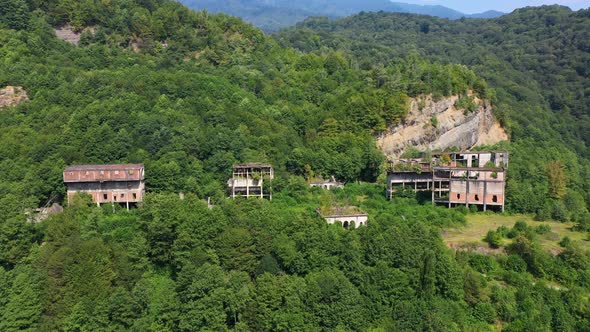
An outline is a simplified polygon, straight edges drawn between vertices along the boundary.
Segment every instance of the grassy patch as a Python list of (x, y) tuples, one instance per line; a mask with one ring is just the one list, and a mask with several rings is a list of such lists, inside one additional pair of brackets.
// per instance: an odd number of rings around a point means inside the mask
[[(590, 241), (588, 241), (588, 234), (584, 232), (578, 232), (571, 230), (575, 223), (543, 222), (534, 221), (530, 216), (524, 215), (479, 214), (471, 214), (467, 216), (467, 225), (462, 227), (452, 228), (448, 228), (443, 231), (443, 238), (446, 244), (450, 247), (457, 248), (463, 246), (472, 246), (486, 248), (489, 246), (483, 240), (489, 230), (495, 230), (502, 225), (512, 229), (516, 221), (522, 220), (526, 222), (529, 226), (534, 227), (545, 224), (551, 228), (551, 231), (542, 235), (538, 235), (538, 239), (545, 249), (555, 254), (561, 251), (559, 243), (564, 236), (568, 236), (576, 245), (590, 251)], [(510, 244), (512, 240), (504, 238), (502, 243), (506, 245)]]

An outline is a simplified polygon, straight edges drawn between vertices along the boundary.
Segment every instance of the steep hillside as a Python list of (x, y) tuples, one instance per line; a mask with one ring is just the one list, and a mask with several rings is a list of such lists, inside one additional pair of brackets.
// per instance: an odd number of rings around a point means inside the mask
[[(556, 159), (566, 166), (569, 190), (575, 191), (584, 196), (586, 203), (590, 205), (590, 114), (587, 107), (590, 103), (590, 49), (588, 43), (590, 39), (590, 10), (572, 11), (566, 7), (545, 6), (521, 9), (500, 18), (489, 20), (469, 20), (449, 21), (433, 18), (387, 13), (366, 13), (334, 21), (322, 18), (313, 18), (275, 36), (281, 44), (295, 47), (305, 52), (320, 53), (330, 50), (340, 50), (350, 55), (360, 68), (379, 68), (396, 62), (398, 57), (414, 56), (427, 58), (436, 62), (468, 65), (487, 81), (497, 94), (491, 99), (495, 116), (509, 132), (512, 142), (509, 148), (513, 151), (508, 190), (511, 194), (508, 201), (512, 209), (524, 212), (535, 206), (553, 205), (546, 201), (548, 184), (547, 163)], [(393, 75), (384, 75), (383, 83), (395, 85), (399, 79)]]
[[(372, 137), (402, 120), (408, 111), (408, 97), (431, 93), (440, 96), (459, 94), (472, 89), (484, 99), (492, 93), (485, 83), (466, 67), (437, 65), (418, 58), (402, 59), (394, 66), (383, 68), (404, 78), (396, 90), (382, 84), (378, 71), (355, 69), (348, 58), (336, 51), (321, 55), (304, 55), (280, 46), (259, 31), (232, 17), (191, 11), (172, 1), (153, 2), (152, 8), (121, 0), (91, 11), (92, 3), (62, 16), (64, 1), (47, 2), (38, 8), (46, 10), (46, 16), (14, 19), (9, 26), (23, 25), (27, 28), (0, 35), (0, 86), (15, 85), (24, 87), (31, 101), (0, 114), (0, 169), (5, 175), (0, 180), (0, 192), (32, 199), (43, 206), (50, 199), (63, 197), (62, 168), (68, 164), (116, 162), (145, 162), (150, 191), (176, 191), (195, 192), (201, 196), (223, 197), (225, 179), (233, 161), (261, 161), (273, 163), (278, 171), (307, 176), (334, 176), (343, 181), (375, 181), (380, 174), (383, 157)], [(78, 45), (62, 41), (54, 36), (56, 27), (82, 32)], [(118, 12), (121, 16), (107, 16), (109, 9)], [(80, 19), (80, 13), (92, 13)]]
[[(497, 245), (510, 235), (512, 244), (495, 256), (447, 249), (441, 237), (444, 228), (466, 225), (467, 208), (448, 209), (420, 203), (421, 196), (405, 190), (388, 202), (383, 181), (384, 158), (373, 138), (418, 115), (415, 104), (428, 95), (423, 104), (435, 110), (447, 102), (453, 116), (461, 116), (447, 101), (458, 97), (455, 107), (490, 117), (484, 100), (490, 100), (494, 109), (504, 98), (468, 67), (430, 61), (416, 55), (397, 57), (387, 65), (371, 67), (345, 52), (327, 50), (307, 55), (280, 45), (257, 29), (231, 16), (191, 11), (172, 0), (44, 1), (0, 0), (0, 86), (10, 98), (27, 95), (27, 102), (14, 103), (0, 110), (0, 331), (118, 331), (128, 332), (247, 331), (497, 331), (586, 331), (590, 325), (590, 259), (576, 239), (561, 238), (557, 257), (543, 250), (537, 234), (548, 230), (521, 224), (489, 233), (489, 244)], [(84, 193), (65, 203), (62, 172), (66, 165), (91, 163), (145, 163), (147, 193), (142, 203), (130, 211), (108, 203), (98, 207)], [(551, 188), (543, 188), (543, 194), (564, 194), (537, 202), (532, 194), (520, 203), (530, 212), (542, 206), (539, 216), (574, 222), (577, 232), (590, 230), (589, 215), (580, 193), (563, 188), (566, 181), (559, 163), (554, 161)], [(233, 162), (264, 162), (274, 165), (273, 200), (227, 198), (226, 184)], [(358, 228), (330, 225), (315, 211), (334, 206), (353, 206), (369, 214), (368, 224)], [(305, 178), (334, 176), (348, 185), (331, 192), (309, 186)], [(66, 206), (42, 221), (35, 214), (35, 208), (49, 206), (58, 201)], [(523, 171), (528, 154), (516, 153), (509, 173)], [(537, 169), (540, 186), (547, 185), (545, 169)], [(551, 145), (538, 148), (552, 154)]]

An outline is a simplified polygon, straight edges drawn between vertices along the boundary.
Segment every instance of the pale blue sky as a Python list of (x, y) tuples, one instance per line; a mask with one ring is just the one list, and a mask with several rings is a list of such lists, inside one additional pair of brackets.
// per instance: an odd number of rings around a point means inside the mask
[(488, 10), (497, 10), (505, 12), (510, 12), (517, 8), (528, 6), (538, 6), (546, 4), (558, 4), (568, 6), (573, 9), (576, 10), (590, 7), (590, 0), (517, 0), (494, 0), (492, 1), (462, 0), (394, 0), (400, 2), (436, 5), (442, 5), (468, 14), (482, 12)]

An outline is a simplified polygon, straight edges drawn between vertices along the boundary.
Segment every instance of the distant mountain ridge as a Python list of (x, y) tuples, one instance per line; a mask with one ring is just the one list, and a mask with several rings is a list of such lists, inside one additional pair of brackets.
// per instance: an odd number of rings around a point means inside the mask
[(311, 16), (326, 16), (334, 18), (347, 16), (362, 12), (373, 12), (382, 11), (419, 14), (451, 19), (468, 18), (495, 18), (505, 14), (497, 11), (488, 11), (483, 13), (468, 15), (441, 5), (420, 5), (384, 0), (368, 0), (364, 1), (354, 0), (302, 0), (298, 1), (276, 0), (178, 0), (192, 9), (225, 13), (230, 15), (237, 16), (267, 32), (273, 32), (285, 27), (290, 26)]

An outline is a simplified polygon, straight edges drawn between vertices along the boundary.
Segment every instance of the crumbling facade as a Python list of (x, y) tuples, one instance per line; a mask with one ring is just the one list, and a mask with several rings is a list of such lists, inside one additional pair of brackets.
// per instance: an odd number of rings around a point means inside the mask
[(130, 205), (134, 205), (142, 201), (145, 193), (145, 185), (144, 181), (145, 177), (143, 164), (117, 164), (113, 165), (80, 165), (67, 167), (64, 172), (64, 181), (67, 186), (67, 196), (69, 203), (75, 194), (81, 192), (87, 193), (92, 196), (92, 201), (99, 206), (106, 203), (115, 204), (115, 203), (124, 205), (129, 209)]
[(310, 183), (310, 187), (317, 187), (328, 190), (337, 189), (343, 189), (344, 187), (344, 183), (337, 181), (333, 175), (329, 180), (320, 179), (316, 179)]
[(505, 193), (506, 175), (508, 167), (508, 152), (502, 151), (488, 151), (476, 152), (464, 151), (462, 152), (454, 152), (434, 153), (429, 157), (410, 159), (402, 159), (392, 163), (392, 167), (388, 175), (388, 195), (390, 199), (399, 189), (410, 188), (416, 191), (432, 191), (432, 202), (438, 204), (444, 204), (448, 207), (478, 205), (485, 211), (490, 207), (504, 211), (505, 203)]
[(317, 209), (317, 213), (326, 220), (328, 224), (332, 224), (339, 223), (342, 227), (346, 229), (364, 226), (366, 226), (368, 221), (368, 215), (354, 206), (346, 206), (342, 207), (333, 207), (321, 209)]
[(248, 198), (252, 197), (267, 198), (272, 201), (272, 181), (274, 178), (274, 171), (272, 165), (257, 163), (248, 163), (244, 164), (237, 164), (233, 166), (233, 171), (232, 178), (228, 180), (228, 187), (230, 191), (231, 198), (235, 198), (240, 196)]

